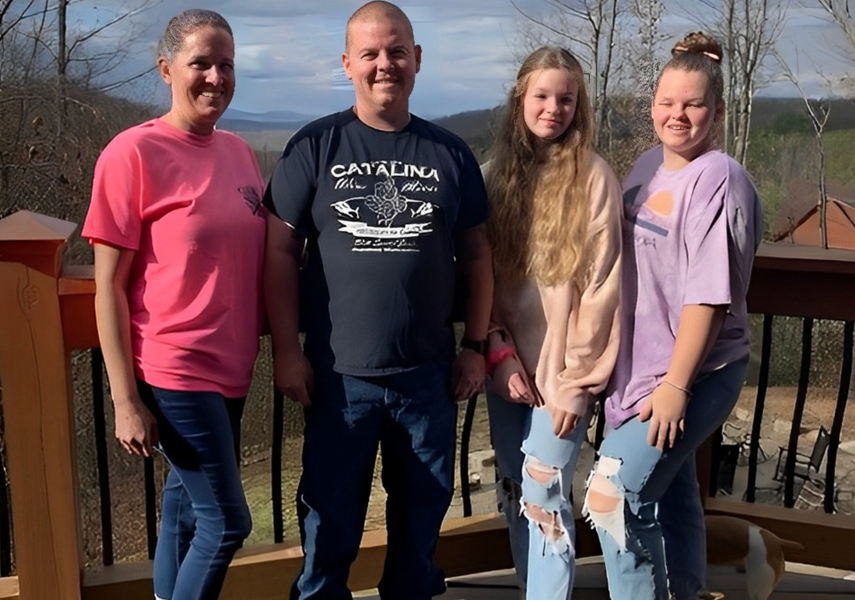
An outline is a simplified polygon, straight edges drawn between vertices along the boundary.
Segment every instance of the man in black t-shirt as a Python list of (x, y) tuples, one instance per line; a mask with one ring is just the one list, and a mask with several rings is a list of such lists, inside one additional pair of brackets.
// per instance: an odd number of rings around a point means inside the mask
[[(385, 599), (427, 599), (443, 590), (442, 580), (432, 560), (440, 525), (452, 497), (457, 400), (465, 400), (481, 389), (484, 377), (483, 345), (487, 335), (492, 287), (492, 268), (485, 230), (488, 200), (478, 165), (465, 143), (451, 133), (409, 113), (409, 99), (421, 61), (421, 47), (415, 46), (411, 22), (396, 5), (371, 1), (355, 12), (347, 24), (343, 66), (356, 91), (355, 106), (308, 124), (289, 141), (269, 183), (264, 202), (269, 210), (265, 294), (273, 341), (276, 386), (290, 398), (307, 407), (302, 476), (297, 496), (306, 561), (292, 591), (292, 599), (349, 599), (347, 576), (361, 539), (378, 444), (382, 448), (384, 486), (387, 492), (388, 552), (379, 594)], [(464, 339), (455, 358), (451, 316), (456, 271), (462, 275), (466, 290)], [(307, 330), (304, 349), (298, 344), (298, 319)], [(305, 241), (308, 262), (299, 274)]]

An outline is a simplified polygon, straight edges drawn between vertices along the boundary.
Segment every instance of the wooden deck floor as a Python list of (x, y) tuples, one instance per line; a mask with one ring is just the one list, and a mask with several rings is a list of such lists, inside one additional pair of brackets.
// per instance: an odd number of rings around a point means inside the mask
[[(855, 597), (855, 573), (851, 573), (796, 564), (787, 564), (786, 576), (769, 600), (851, 600)], [(513, 572), (507, 570), (452, 579), (447, 593), (436, 600), (518, 600), (519, 596)], [(608, 600), (605, 575), (601, 558), (580, 559), (577, 569), (576, 587), (573, 596), (574, 600)], [(717, 566), (711, 568), (709, 574), (710, 589), (726, 600), (750, 600), (745, 589), (744, 575), (737, 573), (734, 567)], [(353, 595), (364, 600), (380, 600), (375, 590)]]

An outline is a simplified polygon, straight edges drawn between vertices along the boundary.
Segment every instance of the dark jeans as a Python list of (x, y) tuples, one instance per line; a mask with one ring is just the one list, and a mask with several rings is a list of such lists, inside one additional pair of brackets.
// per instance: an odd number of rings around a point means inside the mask
[(160, 529), (154, 561), (154, 590), (156, 598), (164, 600), (215, 600), (219, 596), (228, 567), (234, 554), (251, 531), (251, 517), (246, 501), (238, 468), (240, 424), (245, 399), (227, 399), (218, 393), (174, 391), (157, 388), (140, 382), (141, 395), (157, 420), (161, 447), (171, 466), (163, 491)]
[[(593, 472), (610, 480), (618, 492), (618, 507), (610, 513), (589, 512), (601, 543), (611, 597), (644, 600), (694, 600), (705, 583), (706, 570), (704, 515), (695, 470), (695, 451), (727, 418), (737, 401), (743, 384), (748, 359), (747, 357), (697, 379), (691, 390), (693, 394), (686, 411), (684, 433), (672, 448), (663, 453), (646, 441), (650, 423), (636, 417), (608, 432), (599, 452), (600, 457)], [(588, 488), (594, 485), (591, 477)]]
[(316, 394), (306, 416), (303, 455), (303, 473), (297, 495), (305, 557), (303, 568), (292, 590), (292, 598), (303, 600), (349, 600), (353, 597), (347, 587), (349, 569), (358, 552), (365, 521), (378, 445), (382, 453), (382, 482), (387, 493), (386, 516), (388, 543), (384, 573), (378, 589), (383, 600), (423, 600), (443, 591), (442, 575), (432, 562), (440, 527), (452, 497), (457, 409), (449, 390), (449, 360), (438, 360), (405, 372), (379, 377), (355, 377), (339, 374), (314, 361)]

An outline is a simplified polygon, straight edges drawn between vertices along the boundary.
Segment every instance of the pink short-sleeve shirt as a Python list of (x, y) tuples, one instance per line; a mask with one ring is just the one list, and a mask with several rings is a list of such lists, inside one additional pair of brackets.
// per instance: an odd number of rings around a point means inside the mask
[(236, 135), (216, 130), (206, 137), (179, 130), (157, 118), (119, 133), (104, 150), (96, 165), (91, 202), (82, 233), (92, 243), (101, 243), (135, 251), (128, 290), (132, 350), (136, 376), (154, 386), (181, 391), (215, 391), (229, 398), (247, 395), (264, 317), (261, 296), (261, 284), (266, 214), (261, 204), (263, 183), (253, 151)]

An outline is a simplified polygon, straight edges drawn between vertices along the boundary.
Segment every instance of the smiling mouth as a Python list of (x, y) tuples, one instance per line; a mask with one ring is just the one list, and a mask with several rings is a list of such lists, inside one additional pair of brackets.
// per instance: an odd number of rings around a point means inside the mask
[(211, 98), (218, 98), (224, 95), (224, 92), (202, 92), (201, 95), (202, 97)]

